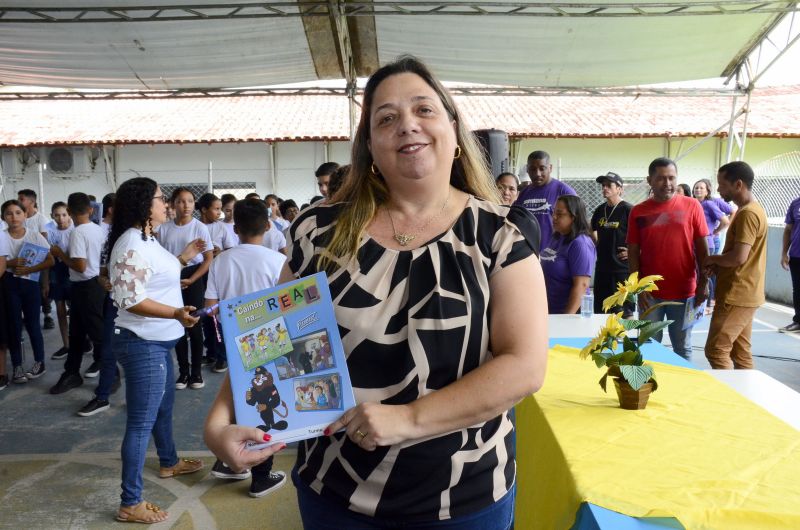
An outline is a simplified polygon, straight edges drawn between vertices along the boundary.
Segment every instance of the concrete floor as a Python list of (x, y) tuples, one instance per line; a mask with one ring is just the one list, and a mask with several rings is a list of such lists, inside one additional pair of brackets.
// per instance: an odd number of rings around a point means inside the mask
[[(1, 426), (0, 439), (0, 528), (60, 529), (105, 528), (126, 527), (114, 519), (119, 500), (120, 446), (125, 422), (124, 391), (112, 396), (110, 410), (88, 418), (77, 417), (74, 413), (92, 397), (96, 379), (87, 379), (83, 386), (58, 396), (51, 396), (46, 391), (58, 380), (63, 362), (49, 360), (49, 355), (60, 346), (57, 330), (44, 331), (49, 371), (41, 378), (24, 385), (11, 385), (0, 393)], [(204, 370), (206, 387), (200, 390), (177, 391), (174, 422), (175, 437), (179, 455), (201, 457), (207, 467), (197, 474), (163, 480), (158, 478), (158, 465), (154, 455), (148, 460), (145, 472), (145, 498), (170, 512), (170, 520), (151, 528), (199, 529), (234, 528), (256, 528), (290, 530), (301, 528), (294, 489), (290, 481), (280, 490), (259, 500), (247, 496), (249, 481), (226, 482), (213, 478), (209, 472), (214, 459), (202, 442), (202, 426), (206, 413), (222, 379), (221, 375)], [(775, 330), (791, 321), (791, 313), (786, 307), (769, 304), (759, 309), (754, 323), (753, 344), (756, 368), (800, 392), (800, 334), (780, 334)], [(693, 333), (694, 363), (700, 368), (709, 368), (702, 351), (709, 323), (702, 322)], [(275, 470), (290, 471), (295, 451), (290, 447), (276, 458)], [(91, 362), (88, 355), (84, 360), (84, 369)], [(29, 352), (25, 367), (31, 362)]]

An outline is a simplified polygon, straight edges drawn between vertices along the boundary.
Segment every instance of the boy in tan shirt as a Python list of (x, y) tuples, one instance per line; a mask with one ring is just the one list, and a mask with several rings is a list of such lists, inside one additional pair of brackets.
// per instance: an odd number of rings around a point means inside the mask
[(756, 309), (765, 302), (765, 286), (767, 219), (764, 209), (755, 199), (752, 193), (754, 174), (752, 168), (743, 161), (724, 164), (718, 171), (718, 191), (724, 200), (734, 202), (739, 208), (729, 228), (722, 254), (708, 256), (704, 262), (707, 272), (717, 273), (717, 303), (711, 322), (705, 349), (706, 356), (713, 369), (753, 369), (751, 346), (752, 322)]

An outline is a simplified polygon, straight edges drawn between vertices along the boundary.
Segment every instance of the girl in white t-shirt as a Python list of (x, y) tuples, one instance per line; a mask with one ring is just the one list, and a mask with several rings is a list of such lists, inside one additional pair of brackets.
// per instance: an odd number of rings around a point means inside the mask
[(8, 325), (8, 317), (6, 309), (7, 298), (5, 284), (2, 278), (6, 271), (7, 265), (6, 266), (7, 257), (10, 252), (10, 243), (8, 233), (4, 230), (0, 230), (0, 390), (4, 389), (8, 384), (8, 376), (6, 370), (6, 356), (9, 337)]
[(238, 245), (239, 241), (238, 235), (235, 233), (234, 226), (233, 210), (238, 198), (232, 194), (228, 193), (221, 196), (222, 210), (224, 217), (223, 222), (231, 237), (236, 243), (234, 244)]
[[(200, 212), (201, 220), (208, 228), (214, 248), (214, 254), (215, 260), (221, 252), (237, 246), (238, 241), (227, 227), (228, 225), (220, 220), (222, 208), (222, 201), (212, 193), (206, 193), (199, 198), (196, 204), (197, 208)], [(206, 353), (203, 359), (203, 364), (213, 364), (212, 371), (216, 373), (224, 373), (227, 369), (227, 358), (224, 345), (218, 338), (212, 319), (204, 319), (202, 323)], [(208, 273), (203, 279), (203, 285), (207, 285)]]
[(268, 208), (270, 222), (281, 232), (283, 232), (290, 226), (290, 222), (283, 218), (280, 208), (280, 203), (282, 202), (278, 196), (274, 194), (270, 194), (265, 197), (264, 201)]
[[(20, 201), (10, 200), (2, 204), (2, 217), (8, 225), (8, 241), (7, 270), (3, 277), (8, 299), (7, 305), (9, 310), (10, 332), (9, 348), (13, 367), (13, 383), (25, 383), (29, 380), (37, 378), (45, 373), (44, 352), (44, 343), (39, 318), (41, 303), (41, 291), (37, 277), (31, 278), (31, 274), (36, 274), (53, 266), (54, 260), (49, 251), (44, 259), (32, 265), (25, 256), (20, 256), (20, 252), (27, 243), (49, 250), (50, 246), (43, 234), (25, 228), (26, 216)], [(33, 366), (26, 372), (22, 369), (22, 359), (21, 342), (23, 324), (28, 333), (34, 356)]]
[(212, 193), (206, 193), (199, 198), (196, 204), (197, 209), (200, 213), (200, 220), (205, 224), (209, 231), (213, 246), (214, 257), (217, 257), (221, 252), (237, 245), (238, 243), (232, 236), (231, 231), (226, 227), (226, 223), (220, 220), (222, 208), (222, 201)]
[[(205, 276), (213, 259), (213, 244), (207, 226), (192, 216), (195, 210), (195, 201), (193, 193), (187, 188), (179, 187), (173, 191), (170, 202), (175, 213), (175, 219), (160, 225), (157, 234), (158, 240), (167, 251), (176, 257), (192, 241), (201, 239), (206, 243), (204, 252), (187, 261), (181, 272), (181, 292), (184, 304), (202, 308), (205, 286)], [(200, 325), (188, 329), (175, 347), (179, 368), (179, 375), (175, 384), (175, 389), (184, 389), (188, 386), (194, 389), (204, 388), (204, 382), (202, 377), (203, 333)], [(191, 345), (191, 365), (189, 355), (189, 346)]]
[(113, 347), (115, 356), (125, 369), (126, 383), (127, 422), (121, 450), (122, 462), (122, 495), (116, 519), (127, 522), (155, 523), (167, 520), (168, 513), (142, 499), (144, 461), (150, 437), (154, 439), (160, 463), (159, 477), (166, 478), (197, 471), (203, 467), (202, 461), (178, 459), (172, 434), (172, 424), (175, 390), (171, 349), (184, 334), (184, 328), (191, 328), (199, 320), (190, 314), (196, 307), (183, 305), (181, 293), (181, 265), (194, 259), (205, 247), (203, 241), (193, 240), (180, 251), (173, 254), (162, 247), (154, 238), (154, 231), (167, 220), (165, 197), (154, 180), (140, 177), (126, 181), (119, 187), (113, 213), (112, 226), (106, 245), (110, 250), (108, 264), (113, 300), (119, 309), (115, 324)]

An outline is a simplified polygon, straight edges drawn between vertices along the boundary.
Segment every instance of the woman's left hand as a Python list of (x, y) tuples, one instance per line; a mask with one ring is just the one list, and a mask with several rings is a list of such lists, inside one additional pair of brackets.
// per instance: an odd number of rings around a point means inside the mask
[(344, 428), (348, 437), (361, 448), (368, 451), (373, 451), (379, 446), (390, 446), (414, 438), (413, 432), (414, 428), (412, 409), (407, 405), (384, 405), (377, 403), (369, 402), (360, 404), (344, 413), (340, 418), (325, 429), (324, 435), (330, 435)]
[(189, 286), (193, 284), (192, 280), (188, 278), (184, 279), (181, 279), (180, 282), (181, 289), (185, 289), (189, 287)]
[(180, 254), (184, 259), (187, 263), (193, 259), (199, 254), (206, 250), (206, 243), (202, 238), (198, 238), (188, 243), (188, 244)]

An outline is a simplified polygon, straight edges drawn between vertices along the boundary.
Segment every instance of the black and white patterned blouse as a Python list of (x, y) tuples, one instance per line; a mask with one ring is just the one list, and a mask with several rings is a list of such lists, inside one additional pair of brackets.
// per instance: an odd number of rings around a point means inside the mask
[[(500, 206), (470, 196), (463, 212), (449, 230), (412, 251), (387, 249), (365, 234), (355, 259), (329, 275), (330, 287), (357, 403), (406, 404), (450, 384), (491, 358), (489, 347), (489, 278), (498, 270), (538, 252), (539, 227), (524, 208)], [(516, 480), (512, 423), (507, 412), (484, 423), (427, 439), (411, 440), (367, 453), (341, 433), (300, 443), (297, 466), (300, 479), (318, 493), (354, 511), (377, 517), (411, 521), (448, 519), (478, 511), (504, 496)], [(299, 277), (315, 273), (318, 255), (330, 239), (342, 204), (313, 206), (298, 217), (291, 227), (290, 268)]]

